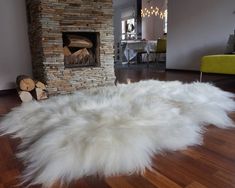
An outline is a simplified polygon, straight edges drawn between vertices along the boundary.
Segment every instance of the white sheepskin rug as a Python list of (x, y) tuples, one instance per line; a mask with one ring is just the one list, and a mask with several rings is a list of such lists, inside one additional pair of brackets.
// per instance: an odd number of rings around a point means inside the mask
[(147, 168), (151, 169), (151, 157), (155, 154), (164, 151), (173, 151), (183, 149), (190, 145), (202, 144), (202, 135), (205, 125), (212, 124), (221, 128), (233, 127), (234, 124), (227, 113), (235, 110), (234, 94), (222, 91), (218, 88), (206, 83), (198, 83), (184, 84), (178, 81), (166, 82), (149, 80), (137, 83), (79, 91), (72, 95), (53, 97), (47, 101), (26, 103), (12, 110), (1, 122), (0, 129), (3, 134), (9, 134), (13, 137), (19, 137), (23, 140), (19, 148), (21, 152), (17, 155), (24, 163), (26, 167), (23, 176), (23, 181), (48, 187), (58, 180), (67, 183), (75, 179), (90, 175), (108, 176), (125, 174), (142, 173)]

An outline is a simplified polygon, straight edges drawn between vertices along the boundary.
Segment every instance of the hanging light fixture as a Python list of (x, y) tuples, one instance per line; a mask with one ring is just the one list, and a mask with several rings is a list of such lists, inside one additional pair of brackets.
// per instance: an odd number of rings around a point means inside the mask
[[(162, 19), (165, 19), (163, 18), (167, 17), (167, 10), (160, 10), (160, 8), (156, 6), (152, 6), (148, 8), (146, 7), (142, 8), (141, 11), (141, 17), (143, 18), (145, 17), (158, 16)], [(150, 3), (150, 1), (147, 2)]]

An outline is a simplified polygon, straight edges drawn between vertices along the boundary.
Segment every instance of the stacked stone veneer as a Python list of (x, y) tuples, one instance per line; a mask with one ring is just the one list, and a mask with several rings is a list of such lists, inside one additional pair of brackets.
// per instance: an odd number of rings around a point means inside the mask
[[(34, 78), (45, 81), (48, 86), (49, 94), (60, 94), (69, 93), (82, 88), (88, 88), (107, 85), (114, 83), (114, 79), (113, 40), (114, 42), (112, 16), (113, 18), (112, 0), (26, 0), (28, 13), (29, 31), (33, 69)], [(64, 62), (62, 32), (100, 32), (100, 59), (99, 64), (95, 67), (65, 68)]]

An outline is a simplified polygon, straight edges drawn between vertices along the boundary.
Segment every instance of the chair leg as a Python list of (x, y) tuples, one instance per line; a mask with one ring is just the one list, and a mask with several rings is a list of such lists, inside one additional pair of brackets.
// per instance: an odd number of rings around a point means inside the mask
[(156, 60), (155, 58), (156, 64), (156, 68), (158, 65), (160, 57), (160, 53), (156, 53)]
[(128, 63), (128, 68), (130, 65), (130, 60), (129, 49), (128, 50), (128, 61), (127, 59)]
[(202, 82), (202, 72), (200, 72), (200, 82)]
[(149, 54), (147, 52), (147, 67), (149, 67)]

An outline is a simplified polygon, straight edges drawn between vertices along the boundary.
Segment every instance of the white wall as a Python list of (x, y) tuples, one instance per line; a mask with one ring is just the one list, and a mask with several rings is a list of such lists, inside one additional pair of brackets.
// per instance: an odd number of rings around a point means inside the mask
[(224, 53), (226, 49), (226, 44), (228, 40), (229, 35), (232, 34), (235, 28), (235, 0), (168, 0), (168, 24), (167, 47), (167, 63), (166, 67), (169, 69), (198, 70), (200, 65), (200, 60), (203, 55), (212, 54)]
[(31, 75), (31, 62), (29, 45), (27, 31), (26, 9), (25, 4), (25, 0), (0, 0), (0, 90), (10, 89), (15, 87), (15, 80), (17, 75), (22, 74), (27, 74)]
[[(144, 39), (151, 40), (155, 40), (163, 36), (164, 32), (164, 21), (162, 18), (161, 20), (159, 16), (153, 16), (149, 17), (143, 17), (142, 20), (142, 38)], [(166, 0), (151, 0), (153, 1), (146, 0), (142, 0), (142, 8), (148, 8), (148, 10), (151, 6), (160, 8), (160, 10), (165, 10), (166, 8)]]

